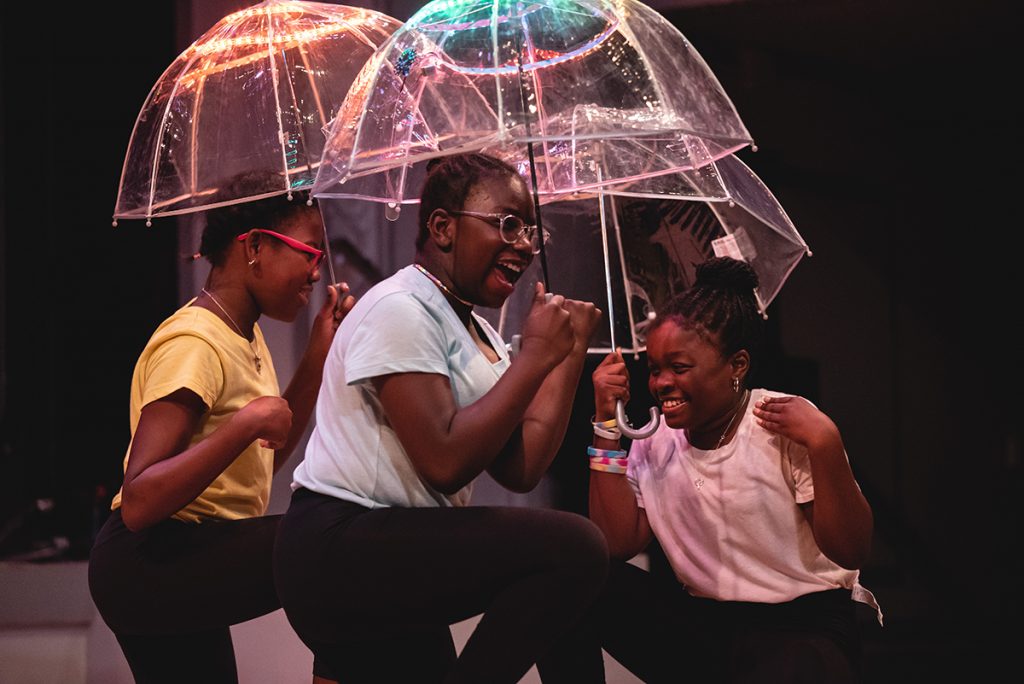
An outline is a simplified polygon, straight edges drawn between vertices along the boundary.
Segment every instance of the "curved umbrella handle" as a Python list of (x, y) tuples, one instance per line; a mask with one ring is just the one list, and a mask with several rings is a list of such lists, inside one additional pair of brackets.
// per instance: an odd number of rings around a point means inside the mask
[(653, 435), (658, 428), (660, 423), (660, 413), (656, 407), (650, 407), (650, 422), (644, 427), (637, 429), (630, 426), (625, 411), (623, 402), (620, 399), (616, 404), (616, 421), (619, 431), (628, 438), (634, 440), (644, 439)]

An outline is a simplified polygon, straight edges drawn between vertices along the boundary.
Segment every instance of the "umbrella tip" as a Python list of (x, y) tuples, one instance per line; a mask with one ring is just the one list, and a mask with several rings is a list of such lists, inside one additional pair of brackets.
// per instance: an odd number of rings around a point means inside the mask
[(118, 222), (116, 218), (115, 217), (112, 221), (112, 227), (118, 227)]
[(385, 208), (385, 218), (388, 220), (393, 222), (398, 220), (401, 212), (401, 206), (395, 202), (387, 202)]
[(151, 227), (152, 225), (152, 223), (151, 218), (147, 217), (146, 224), (147, 227)]

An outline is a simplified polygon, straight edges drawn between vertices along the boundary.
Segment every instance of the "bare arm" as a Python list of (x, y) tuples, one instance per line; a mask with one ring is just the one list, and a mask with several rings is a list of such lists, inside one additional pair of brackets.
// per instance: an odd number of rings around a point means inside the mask
[(570, 314), (574, 340), (573, 350), (545, 379), (525, 411), (521, 429), (515, 432), (506, 447), (488, 469), (494, 479), (510, 490), (520, 492), (530, 491), (540, 482), (558, 451), (564, 438), (586, 356), (589, 340), (602, 313), (591, 303), (567, 299), (563, 306)]
[(262, 439), (273, 445), (283, 441), (291, 425), (291, 413), (285, 400), (279, 397), (260, 397), (249, 403), (205, 439), (190, 447), (189, 442), (207, 408), (197, 394), (187, 389), (180, 389), (143, 407), (134, 435), (122, 490), (122, 513), (126, 526), (137, 531), (168, 518), (197, 497), (255, 440)]
[(314, 409), (322, 378), (324, 363), (336, 330), (355, 302), (355, 298), (347, 294), (348, 284), (342, 283), (327, 287), (328, 297), (315, 319), (305, 352), (287, 388), (282, 394), (292, 411), (292, 428), (283, 447), (275, 451), (274, 468), (275, 473), (285, 464), (305, 432)]
[[(624, 475), (595, 471), (590, 471), (589, 510), (591, 519), (605, 533), (611, 557), (625, 560), (631, 558), (645, 549), (653, 538), (653, 533), (644, 510), (638, 506), (635, 493)], [(629, 377), (624, 361), (618, 351), (607, 356), (595, 370), (593, 377), (595, 396), (596, 420), (603, 421), (614, 418), (616, 400), (629, 401)], [(594, 446), (599, 449), (620, 450), (619, 442), (594, 435)]]
[(522, 422), (529, 406), (549, 375), (563, 360), (572, 348), (573, 342), (570, 314), (562, 307), (563, 299), (557, 295), (546, 303), (540, 289), (524, 330), (521, 352), (498, 382), (479, 400), (461, 408), (457, 406), (447, 377), (439, 374), (423, 373), (398, 373), (374, 378), (373, 382), (389, 422), (420, 476), (433, 488), (445, 494), (455, 493), (484, 471), (504, 449)]
[(840, 566), (851, 569), (861, 568), (869, 556), (873, 529), (873, 514), (854, 478), (847, 459), (839, 431), (831, 419), (804, 399), (797, 397), (770, 397), (757, 404), (753, 410), (759, 424), (771, 432), (785, 436), (808, 449), (814, 486), (814, 505), (805, 505), (804, 509), (812, 528), (815, 540), (822, 552)]

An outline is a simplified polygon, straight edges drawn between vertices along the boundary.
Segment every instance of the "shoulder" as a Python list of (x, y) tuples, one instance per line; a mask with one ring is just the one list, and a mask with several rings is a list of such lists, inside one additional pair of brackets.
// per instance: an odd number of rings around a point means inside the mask
[(151, 350), (169, 343), (208, 346), (215, 352), (234, 333), (215, 315), (204, 308), (186, 305), (164, 320), (153, 333), (146, 347)]
[(341, 325), (354, 333), (359, 329), (364, 333), (371, 329), (378, 332), (392, 327), (422, 324), (437, 318), (428, 303), (414, 292), (404, 288), (391, 286), (376, 286), (362, 297)]

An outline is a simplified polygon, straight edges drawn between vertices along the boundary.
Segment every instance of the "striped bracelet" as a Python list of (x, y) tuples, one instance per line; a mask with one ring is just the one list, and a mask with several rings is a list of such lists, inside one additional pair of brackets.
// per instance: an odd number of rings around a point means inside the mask
[(594, 463), (593, 460), (590, 464), (590, 469), (596, 471), (614, 474), (626, 474), (627, 471), (624, 465)]
[(591, 463), (595, 463), (607, 465), (609, 464), (626, 466), (629, 458), (623, 457), (617, 458), (601, 456), (594, 456), (589, 459)]
[(628, 453), (624, 450), (610, 450), (602, 449), (591, 446), (587, 447), (587, 454), (592, 457), (604, 457), (616, 459), (625, 459)]

